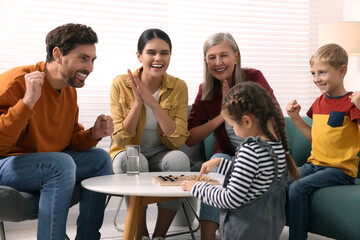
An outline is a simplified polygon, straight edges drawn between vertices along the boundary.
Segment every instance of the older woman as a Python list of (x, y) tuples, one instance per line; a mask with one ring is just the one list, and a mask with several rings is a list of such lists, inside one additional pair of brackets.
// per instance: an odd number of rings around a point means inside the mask
[[(231, 34), (227, 33), (216, 33), (208, 38), (204, 44), (203, 50), (204, 58), (204, 82), (200, 85), (198, 94), (192, 106), (191, 112), (188, 119), (188, 127), (190, 134), (186, 141), (187, 146), (192, 146), (200, 142), (212, 133), (214, 133), (215, 139), (215, 153), (211, 158), (221, 158), (232, 159), (235, 153), (235, 149), (243, 139), (236, 136), (233, 129), (225, 122), (223, 117), (220, 115), (222, 102), (223, 98), (231, 87), (240, 82), (245, 81), (255, 82), (261, 85), (270, 95), (278, 105), (278, 104), (271, 88), (261, 72), (255, 69), (247, 69), (241, 68), (241, 61), (240, 52), (237, 44)], [(201, 224), (201, 239), (211, 240), (216, 238), (215, 234), (219, 221), (219, 209), (209, 206), (201, 202), (200, 218)]]

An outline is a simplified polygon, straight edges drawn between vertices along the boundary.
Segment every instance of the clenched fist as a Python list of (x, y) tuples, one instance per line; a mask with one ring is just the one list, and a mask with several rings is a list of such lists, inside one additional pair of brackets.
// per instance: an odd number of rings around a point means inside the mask
[(44, 72), (35, 71), (27, 74), (23, 77), (25, 77), (26, 91), (24, 96), (22, 100), (24, 104), (28, 106), (32, 110), (34, 106), (36, 102), (37, 102), (41, 95), (41, 91), (44, 80), (45, 74)]
[(98, 116), (93, 127), (91, 131), (91, 136), (95, 139), (97, 140), (107, 136), (109, 136), (113, 133), (114, 129), (113, 119), (109, 116), (103, 114), (99, 116)]
[(286, 111), (290, 118), (295, 118), (295, 117), (299, 116), (299, 113), (301, 109), (301, 107), (297, 102), (296, 100), (292, 100), (292, 101), (288, 103), (286, 107)]

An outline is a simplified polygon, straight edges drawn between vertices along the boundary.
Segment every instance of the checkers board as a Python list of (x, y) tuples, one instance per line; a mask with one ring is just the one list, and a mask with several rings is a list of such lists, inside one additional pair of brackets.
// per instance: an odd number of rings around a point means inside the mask
[[(180, 186), (182, 181), (185, 180), (197, 180), (195, 179), (199, 176), (197, 175), (182, 175), (178, 176), (168, 175), (158, 175), (160, 176), (155, 176), (152, 178), (155, 183), (161, 186)], [(199, 181), (206, 182), (214, 185), (218, 185), (220, 184), (219, 181), (205, 175), (202, 175)]]

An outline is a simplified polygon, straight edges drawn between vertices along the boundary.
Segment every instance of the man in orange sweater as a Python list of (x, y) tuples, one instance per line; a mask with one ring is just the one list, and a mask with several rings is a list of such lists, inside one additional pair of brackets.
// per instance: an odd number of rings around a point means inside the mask
[[(0, 185), (6, 185), (22, 191), (40, 191), (40, 198), (38, 216), (38, 229), (37, 238), (46, 240), (55, 239), (64, 240), (66, 223), (72, 193), (75, 183), (91, 177), (112, 174), (112, 166), (110, 157), (106, 151), (94, 147), (104, 137), (111, 135), (113, 131), (113, 122), (110, 116), (101, 115), (97, 118), (93, 127), (86, 131), (78, 122), (79, 108), (78, 110), (76, 88), (84, 86), (86, 77), (92, 72), (96, 53), (95, 45), (98, 41), (96, 33), (88, 26), (77, 24), (67, 24), (56, 28), (47, 34), (46, 41), (46, 47), (47, 53), (46, 62), (39, 62), (33, 65), (14, 68), (0, 75)], [(80, 212), (77, 223), (77, 239), (83, 239), (87, 240), (100, 238), (99, 230), (103, 220), (105, 200), (106, 196), (83, 189), (80, 205)]]

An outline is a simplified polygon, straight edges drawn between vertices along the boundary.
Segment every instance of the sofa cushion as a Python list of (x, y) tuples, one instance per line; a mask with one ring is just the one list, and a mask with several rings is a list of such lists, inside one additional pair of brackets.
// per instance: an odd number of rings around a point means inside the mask
[[(200, 142), (194, 146), (190, 147), (188, 146), (184, 143), (180, 148), (180, 150), (187, 154), (191, 161), (192, 162), (191, 171), (200, 171), (202, 163), (206, 161), (205, 154), (204, 141), (202, 141)], [(193, 106), (189, 105), (188, 104), (187, 112), (188, 116), (190, 114), (191, 108)]]
[[(10, 187), (1, 185), (0, 188), (0, 221), (9, 221), (18, 222), (26, 220), (36, 219), (38, 215), (38, 207), (40, 192), (24, 192), (18, 191)], [(71, 207), (79, 202), (81, 198), (82, 190), (81, 183), (79, 182), (75, 184), (75, 185), (71, 201)]]
[[(290, 150), (290, 153), (294, 160), (297, 166), (301, 166), (306, 162), (310, 155), (311, 145), (311, 144), (302, 134), (291, 120), (289, 117), (285, 117), (285, 130)], [(308, 117), (303, 117), (304, 121), (311, 125), (313, 120)]]
[(183, 144), (180, 148), (180, 150), (187, 154), (187, 155), (192, 162), (191, 171), (200, 171), (201, 166), (204, 161), (207, 161), (205, 160), (204, 147), (204, 143), (202, 140), (201, 142), (192, 147), (189, 147), (185, 144)]
[(204, 140), (205, 156), (206, 160), (209, 160), (214, 153), (215, 149), (215, 138), (213, 133), (212, 133)]
[[(338, 186), (322, 188), (310, 195), (310, 232), (337, 239), (359, 239), (360, 233), (359, 221), (360, 217), (360, 205), (358, 200), (360, 199), (360, 180), (356, 178), (355, 185)], [(351, 231), (347, 230), (351, 229)]]
[(37, 217), (39, 197), (39, 192), (30, 193), (28, 192), (20, 192), (10, 187), (4, 186), (0, 186), (0, 213), (1, 211), (0, 218), (1, 221), (12, 221), (17, 222), (26, 220), (31, 219), (36, 219)]

